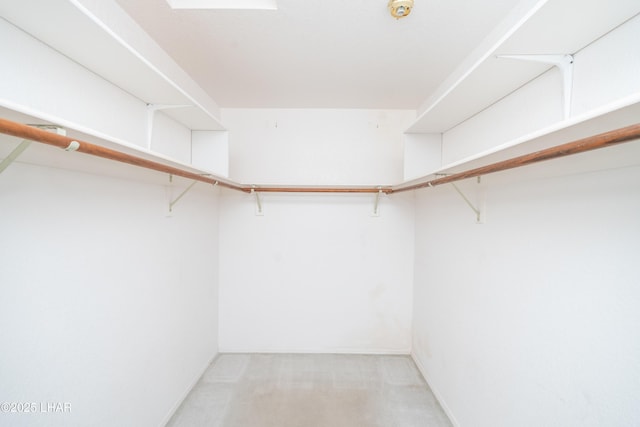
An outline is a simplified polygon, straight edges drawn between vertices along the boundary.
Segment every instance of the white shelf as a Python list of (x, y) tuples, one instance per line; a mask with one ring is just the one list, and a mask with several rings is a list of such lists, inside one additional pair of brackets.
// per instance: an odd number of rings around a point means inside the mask
[[(128, 179), (160, 185), (169, 185), (168, 174), (138, 167), (124, 163), (104, 159), (81, 153), (69, 152), (44, 144), (32, 143), (20, 157), (15, 162), (79, 172)], [(67, 136), (138, 157), (197, 174), (210, 176), (220, 182), (235, 184), (230, 180), (213, 172), (184, 163), (175, 160), (163, 155), (106, 135), (98, 135), (86, 129), (70, 127), (68, 123), (56, 120), (52, 121), (13, 110), (0, 107), (0, 117), (16, 122), (37, 125), (49, 125), (60, 126), (64, 128)], [(0, 134), (0, 159), (4, 159), (21, 141), (20, 138)], [(189, 182), (186, 178), (174, 177), (174, 183)]]
[(525, 1), (507, 17), (436, 91), (421, 107), (417, 119), (407, 128), (406, 133), (443, 133), (493, 104), (549, 69), (548, 65), (496, 58), (497, 55), (522, 54), (574, 54), (640, 12), (640, 3), (636, 0), (616, 0), (614, 4), (606, 2), (575, 0), (548, 0), (544, 1)]
[(162, 111), (191, 130), (225, 130), (219, 119), (219, 107), (115, 2), (82, 0), (24, 0), (20, 2), (6, 2), (0, 6), (0, 16), (110, 82), (148, 104), (177, 105), (189, 105), (193, 107), (168, 109)]
[[(500, 145), (488, 150), (449, 164), (425, 174), (421, 177), (406, 181), (399, 185), (401, 187), (429, 181), (441, 174), (453, 174), (458, 173), (545, 149), (558, 145), (630, 125), (640, 123), (640, 92), (624, 99), (603, 107), (558, 123)], [(591, 165), (586, 165), (587, 170), (590, 166), (595, 169), (640, 164), (640, 145), (636, 144), (635, 151), (637, 155), (630, 156), (624, 153), (619, 156), (597, 156), (597, 164)], [(586, 166), (580, 165), (581, 169)]]

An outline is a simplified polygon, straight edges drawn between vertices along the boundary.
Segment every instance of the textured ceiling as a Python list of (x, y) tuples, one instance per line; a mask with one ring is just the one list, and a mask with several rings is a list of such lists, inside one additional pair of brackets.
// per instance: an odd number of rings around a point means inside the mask
[(221, 107), (270, 108), (367, 108), (416, 109), (454, 69), (507, 14), (517, 4), (516, 0), (471, 1), (467, 0), (415, 0), (415, 6), (410, 16), (400, 20), (392, 19), (387, 8), (387, 0), (356, 0), (348, 1), (326, 0), (278, 0), (278, 10), (172, 10), (165, 0), (116, 0), (194, 79)]

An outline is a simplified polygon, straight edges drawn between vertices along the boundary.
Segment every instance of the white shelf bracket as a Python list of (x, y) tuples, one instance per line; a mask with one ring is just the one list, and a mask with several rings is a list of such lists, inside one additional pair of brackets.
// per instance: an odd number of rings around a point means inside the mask
[[(24, 139), (9, 153), (9, 155), (0, 162), (0, 174), (10, 166), (30, 145), (32, 141)], [(61, 135), (66, 135), (66, 131), (64, 128), (54, 125), (31, 124), (29, 126), (49, 131)], [(63, 150), (68, 151), (76, 151), (81, 145), (76, 141), (71, 141), (68, 147)]]
[(255, 186), (251, 190), (251, 195), (252, 193), (255, 197), (256, 203), (256, 210), (255, 215), (258, 216), (262, 216), (264, 215), (262, 207), (262, 205), (259, 193), (256, 189)]
[(379, 216), (379, 202), (380, 198), (383, 193), (382, 188), (380, 187), (378, 187), (378, 191), (376, 194), (374, 203), (374, 207), (373, 211), (372, 216), (377, 217)]
[(553, 54), (549, 55), (498, 55), (497, 58), (502, 59), (511, 59), (545, 63), (551, 65), (555, 66), (561, 71), (563, 82), (563, 103), (564, 119), (569, 119), (571, 112), (571, 105), (573, 82), (573, 67), (574, 59), (572, 55), (568, 54)]
[[(476, 216), (476, 223), (480, 224), (484, 222), (482, 216), (482, 212), (480, 208), (475, 206), (469, 199), (455, 183), (451, 183), (451, 184), (456, 191), (463, 199), (470, 208), (472, 209)], [(478, 177), (478, 181), (477, 179), (478, 184), (480, 184), (480, 177)]]
[(192, 105), (185, 104), (183, 105), (159, 104), (147, 104), (147, 149), (151, 150), (151, 145), (153, 133), (153, 128), (156, 111), (167, 109), (182, 108), (192, 107)]
[(198, 181), (194, 180), (176, 199), (170, 202), (169, 207), (169, 212), (171, 213), (174, 206), (179, 200), (191, 190)]
[(19, 145), (15, 147), (7, 157), (0, 162), (0, 174), (8, 167), (28, 148), (31, 143), (31, 140), (23, 140)]

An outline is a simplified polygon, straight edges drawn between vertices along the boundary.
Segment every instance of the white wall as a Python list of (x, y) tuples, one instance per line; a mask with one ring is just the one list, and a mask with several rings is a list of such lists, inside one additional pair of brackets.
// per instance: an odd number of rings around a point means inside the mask
[(229, 170), (231, 178), (244, 183), (251, 184), (348, 185), (388, 185), (403, 181), (403, 155), (402, 132), (415, 117), (415, 110), (374, 110), (298, 109), (222, 109), (223, 122), (229, 131)]
[[(255, 216), (256, 205), (253, 195), (225, 192), (222, 198), (220, 221), (220, 351), (407, 353), (410, 349), (410, 338), (413, 250), (413, 197), (381, 197), (379, 217), (372, 217), (375, 195), (261, 195), (264, 215)], [(231, 176), (247, 183), (326, 184), (389, 184), (402, 180), (402, 128), (414, 112), (347, 110), (223, 110), (223, 118), (230, 131)]]
[(220, 222), (220, 350), (238, 352), (343, 352), (366, 353), (409, 353), (411, 343), (411, 314), (413, 250), (413, 198), (409, 195), (380, 200), (380, 217), (372, 217), (374, 196), (268, 195), (262, 198), (264, 216), (256, 216), (254, 199), (249, 195), (226, 192), (222, 200)]
[(159, 111), (155, 113), (151, 145), (148, 140), (148, 113), (146, 103), (133, 96), (52, 49), (48, 46), (4, 20), (0, 18), (0, 47), (5, 53), (0, 71), (0, 106), (69, 128), (75, 129), (94, 136), (115, 141), (123, 145), (146, 149), (184, 163), (191, 163), (191, 133), (189, 129)]
[[(71, 412), (63, 414), (0, 414), (0, 425), (163, 425), (217, 352), (218, 208), (217, 191), (201, 184), (180, 200), (171, 217), (167, 217), (169, 200), (178, 196), (188, 183), (178, 179), (170, 189), (159, 174), (76, 154), (61, 156), (62, 152), (34, 144), (0, 176), (0, 258), (1, 262), (0, 299), (0, 402), (70, 403)], [(0, 45), (5, 53), (0, 70), (0, 105), (7, 116), (18, 115), (23, 123), (50, 122), (84, 134), (112, 140), (121, 145), (141, 148), (184, 163), (191, 163), (191, 130), (160, 112), (156, 112), (150, 148), (148, 138), (148, 109), (144, 102), (83, 67), (4, 20), (0, 18)], [(16, 142), (1, 140), (2, 158)]]
[[(474, 179), (459, 185), (474, 199), (485, 191), (485, 224), (475, 225), (475, 216), (450, 185), (417, 192), (413, 348), (414, 358), (454, 422), (460, 426), (627, 426), (640, 424), (640, 336), (638, 332), (640, 293), (639, 245), (640, 227), (640, 144), (625, 145), (485, 177), (479, 189)], [(443, 135), (443, 163), (456, 161), (561, 120), (560, 86), (554, 69)], [(581, 114), (639, 92), (637, 36), (640, 32), (638, 16), (576, 54), (573, 114)], [(595, 128), (615, 128), (619, 119), (602, 117)]]
[(442, 134), (438, 133), (424, 133), (420, 134), (404, 134), (404, 180), (408, 181), (413, 179), (420, 178), (427, 174), (440, 169), (442, 165)]
[[(563, 105), (562, 80), (559, 71), (553, 68), (498, 102), (443, 134), (442, 163), (446, 165), (503, 144), (563, 120), (562, 103)], [(576, 117), (634, 94), (640, 94), (640, 51), (637, 47), (637, 41), (640, 36), (640, 16), (636, 16), (574, 55), (574, 74), (571, 117)]]
[(218, 204), (216, 191), (207, 186), (196, 187), (175, 206), (172, 216), (167, 218), (168, 193), (178, 194), (187, 183), (176, 181), (173, 191), (162, 185), (131, 180), (125, 175), (120, 177), (100, 176), (15, 162), (0, 177), (0, 292), (0, 366), (0, 402), (69, 402), (70, 413), (0, 414), (0, 425), (23, 426), (53, 425), (132, 426), (162, 426), (217, 352), (217, 344)]
[(212, 172), (219, 176), (228, 177), (229, 173), (229, 156), (228, 131), (191, 131), (192, 161), (193, 166), (208, 171)]
[(41, 115), (46, 114), (58, 120), (78, 124), (88, 129), (142, 146), (146, 146), (146, 105), (140, 100), (133, 97), (47, 46), (4, 20), (0, 20), (0, 45), (6, 54), (0, 72), (0, 87), (1, 99), (4, 106), (29, 114)]
[[(486, 224), (474, 224), (474, 215), (450, 187), (441, 187), (419, 193), (417, 207), (413, 354), (429, 382), (459, 426), (627, 426), (640, 424), (640, 336), (637, 329), (640, 322), (640, 270), (636, 264), (639, 257), (640, 166), (558, 177), (521, 179), (519, 170), (486, 179)], [(473, 181), (463, 187), (473, 195)], [(640, 158), (638, 146), (628, 154)], [(606, 151), (592, 154), (606, 157)]]
[(171, 118), (160, 112), (156, 112), (153, 127), (151, 145), (150, 149), (155, 153), (161, 154), (169, 158), (180, 162), (184, 164), (192, 164), (191, 131)]
[(561, 77), (559, 71), (555, 69), (551, 69), (528, 84), (522, 87), (512, 94), (443, 134), (442, 155), (442, 166), (456, 162), (545, 127), (562, 120), (562, 94)]
[(637, 46), (637, 41), (640, 36), (640, 14), (636, 16), (581, 51), (575, 57), (575, 65), (573, 86), (574, 92), (572, 103), (572, 114), (577, 115), (634, 93), (640, 93), (640, 50)]

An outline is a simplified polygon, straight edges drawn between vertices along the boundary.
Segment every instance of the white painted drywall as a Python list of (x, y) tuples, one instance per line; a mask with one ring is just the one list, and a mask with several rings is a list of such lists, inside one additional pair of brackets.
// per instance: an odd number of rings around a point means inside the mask
[(149, 147), (148, 134), (149, 114), (145, 103), (52, 49), (48, 46), (4, 20), (0, 19), (0, 47), (5, 53), (0, 71), (0, 106), (66, 127), (82, 131), (88, 134), (115, 141), (124, 145), (145, 149), (187, 164), (191, 162), (191, 134), (189, 129), (159, 111), (154, 114), (152, 140)]
[[(637, 264), (639, 257), (640, 166), (557, 177), (544, 177), (546, 166), (540, 166), (538, 177), (522, 178), (519, 170), (483, 179), (486, 193), (486, 224), (475, 225), (473, 213), (450, 187), (440, 187), (417, 194), (417, 204), (413, 341), (413, 355), (443, 405), (459, 426), (628, 426), (640, 424), (640, 335), (637, 328), (640, 323), (640, 271)], [(474, 198), (474, 182), (462, 186)], [(593, 152), (590, 165), (597, 156), (607, 156), (606, 152)], [(628, 154), (640, 158), (638, 145)]]
[(562, 120), (562, 107), (561, 76), (557, 69), (552, 69), (505, 98), (443, 134), (442, 153), (442, 162), (444, 166), (466, 158), (535, 131)]
[[(205, 186), (197, 186), (184, 196), (168, 217), (168, 205), (188, 186), (185, 180), (175, 179), (171, 189), (159, 173), (144, 171), (75, 153), (62, 157), (61, 152), (35, 144), (0, 176), (0, 259), (2, 263), (0, 323), (11, 326), (0, 329), (0, 401), (41, 404), (69, 403), (69, 413), (0, 414), (1, 425), (163, 425), (217, 352), (218, 208), (217, 191)], [(0, 19), (0, 44), (6, 54), (0, 70), (0, 106), (29, 115), (20, 120), (28, 123), (48, 121), (95, 136), (105, 136), (124, 145), (148, 148), (147, 105), (5, 21)], [(191, 131), (162, 113), (155, 113), (151, 151), (184, 163), (191, 163)], [(3, 139), (2, 151), (8, 154), (7, 142)]]
[(0, 177), (0, 293), (0, 325), (0, 401), (9, 402), (69, 402), (69, 413), (35, 413), (0, 413), (0, 424), (16, 426), (72, 425), (113, 426), (162, 426), (217, 352), (217, 280), (218, 274), (217, 219), (218, 211), (217, 190), (197, 185), (176, 206), (171, 217), (166, 217), (169, 197), (179, 194), (189, 182), (174, 180), (174, 188), (132, 180), (126, 175), (102, 176), (17, 163), (11, 165)]
[[(485, 224), (475, 224), (475, 215), (449, 185), (417, 192), (413, 348), (414, 358), (456, 426), (627, 426), (640, 424), (640, 333), (639, 243), (640, 229), (640, 144), (630, 144), (483, 177), (481, 187), (472, 180), (459, 184), (469, 197), (483, 205)], [(554, 79), (552, 70), (444, 135), (443, 163), (455, 161), (536, 130), (559, 119), (560, 102), (549, 102)], [(636, 17), (575, 55), (574, 114), (585, 113), (638, 91), (637, 67), (640, 62), (636, 45), (640, 27)], [(611, 118), (609, 129), (618, 126)]]
[(153, 124), (153, 128), (151, 144), (151, 151), (165, 156), (185, 164), (192, 164), (191, 130), (187, 128), (161, 112), (156, 112)]
[(229, 173), (229, 154), (228, 131), (191, 131), (191, 137), (192, 157), (191, 162), (193, 166), (208, 171), (210, 171), (219, 176), (228, 177)]
[(222, 109), (222, 121), (229, 131), (230, 156), (229, 165), (230, 175), (233, 179), (249, 184), (269, 183), (274, 184), (325, 185), (387, 185), (401, 182), (403, 175), (403, 156), (402, 131), (415, 117), (415, 110), (362, 110), (308, 109)]
[[(413, 255), (413, 200), (411, 195), (380, 199), (379, 217), (372, 217), (376, 195), (261, 195), (263, 216), (255, 216), (256, 203), (253, 195), (225, 192), (222, 198), (220, 220), (220, 350), (227, 351), (405, 353), (410, 350), (410, 332)], [(414, 112), (349, 110), (223, 110), (224, 123), (229, 128), (231, 176), (247, 183), (324, 184), (389, 184), (402, 180), (402, 129), (405, 120), (411, 120)]]
[[(564, 121), (563, 110), (562, 80), (559, 71), (553, 68), (496, 103), (443, 134), (442, 163), (446, 165), (524, 136), (544, 127)], [(587, 113), (600, 107), (640, 92), (640, 51), (637, 47), (637, 41), (640, 36), (640, 15), (620, 26), (574, 55), (574, 78), (572, 86), (572, 106), (571, 117)]]
[(412, 134), (403, 134), (404, 146), (404, 180), (406, 181), (424, 176), (432, 172), (440, 169), (442, 165), (442, 134), (438, 133), (434, 133)]
[(633, 93), (640, 93), (640, 49), (638, 49), (638, 40), (640, 36), (640, 15), (638, 15), (578, 53), (575, 58), (574, 83), (573, 81), (574, 92), (572, 103), (572, 114), (576, 115), (585, 112), (629, 95)]
[(0, 69), (0, 85), (1, 101), (3, 106), (40, 117), (46, 116), (56, 123), (66, 122), (73, 123), (98, 133), (127, 141), (142, 147), (146, 146), (146, 105), (140, 100), (133, 97), (47, 46), (4, 20), (0, 20), (0, 46), (4, 52), (3, 65)]
[(323, 195), (263, 195), (262, 200), (264, 216), (256, 216), (253, 195), (226, 192), (221, 199), (220, 228), (220, 352), (233, 352), (409, 353), (411, 344), (411, 306), (413, 275), (413, 195), (381, 198), (378, 217), (372, 217), (375, 196)]

